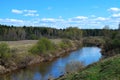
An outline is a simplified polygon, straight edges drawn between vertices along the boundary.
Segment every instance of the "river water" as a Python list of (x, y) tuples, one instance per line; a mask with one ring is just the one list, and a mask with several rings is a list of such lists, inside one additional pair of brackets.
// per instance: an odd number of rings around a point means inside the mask
[(28, 68), (16, 71), (9, 74), (7, 74), (0, 78), (0, 80), (47, 80), (49, 78), (56, 78), (60, 76), (61, 75), (66, 74), (64, 73), (74, 71), (80, 69), (80, 67), (83, 67), (83, 65), (86, 66), (95, 62), (99, 61), (101, 57), (102, 56), (100, 52), (101, 50), (100, 48), (96, 47), (84, 47), (80, 49), (72, 52), (70, 54), (66, 55), (63, 56), (50, 62), (46, 62), (38, 64), (28, 67)]

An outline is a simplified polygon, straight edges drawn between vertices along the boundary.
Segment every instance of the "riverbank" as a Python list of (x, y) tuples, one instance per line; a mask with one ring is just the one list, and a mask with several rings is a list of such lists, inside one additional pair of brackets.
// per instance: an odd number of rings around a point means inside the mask
[(57, 80), (82, 80), (80, 79), (85, 80), (119, 80), (120, 78), (120, 74), (119, 76), (120, 72), (120, 69), (119, 71), (120, 67), (120, 55), (117, 55), (113, 57), (106, 58), (96, 63), (90, 65), (80, 71), (79, 71), (75, 73), (73, 73), (67, 74), (60, 78), (56, 79)]
[[(82, 46), (82, 42), (80, 41), (71, 41), (72, 45), (71, 47), (61, 48), (58, 49), (52, 52), (45, 54), (39, 54), (41, 55), (33, 54), (29, 53), (28, 51), (33, 45), (37, 43), (37, 41), (33, 41), (29, 40), (31, 41), (18, 41), (14, 42), (14, 41), (7, 42), (10, 46), (11, 50), (12, 48), (12, 52), (13, 52), (11, 57), (5, 60), (1, 59), (0, 62), (0, 74), (4, 74), (9, 73), (12, 71), (19, 69), (26, 68), (26, 67), (31, 65), (40, 63), (41, 62), (47, 62), (59, 57), (63, 55), (67, 54), (72, 51), (76, 50)], [(56, 44), (60, 43), (63, 40), (58, 39), (60, 40), (56, 40), (57, 39), (53, 40), (50, 40)]]
[[(76, 50), (81, 47), (84, 46), (96, 46), (103, 47), (101, 46), (105, 43), (104, 42), (102, 38), (92, 37), (87, 37), (89, 38), (85, 38), (81, 40), (70, 40), (66, 41), (64, 41), (68, 43), (70, 41), (71, 45), (69, 44), (67, 44), (71, 46), (64, 45), (67, 43), (64, 43), (60, 44), (61, 47), (56, 46), (56, 49), (55, 50), (50, 52), (46, 52), (45, 54), (36, 54), (32, 53), (34, 54), (29, 53), (29, 49), (34, 45), (37, 44), (38, 40), (31, 40), (15, 41), (8, 41), (5, 43), (8, 43), (10, 47), (12, 54), (12, 56), (11, 57), (6, 59), (7, 60), (2, 60), (1, 58), (0, 63), (0, 74), (10, 73), (12, 71), (19, 69), (26, 68), (28, 66), (35, 64), (39, 64), (41, 62), (47, 62), (59, 57), (63, 55), (67, 54), (72, 51)], [(51, 39), (51, 42), (55, 43), (57, 45), (62, 42), (62, 39)]]
[(82, 80), (80, 79), (87, 80), (120, 80), (120, 69), (119, 71), (120, 65), (120, 49), (119, 45), (120, 47), (119, 39), (104, 39), (105, 42), (101, 48), (102, 48), (102, 52), (101, 50), (103, 57), (103, 59), (102, 59), (98, 62), (90, 65), (86, 67), (81, 70), (74, 73), (70, 73), (66, 74), (61, 77), (55, 80)]

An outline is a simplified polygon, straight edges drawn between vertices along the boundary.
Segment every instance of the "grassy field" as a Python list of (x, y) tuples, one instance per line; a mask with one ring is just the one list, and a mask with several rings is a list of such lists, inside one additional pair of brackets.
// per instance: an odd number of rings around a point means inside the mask
[(116, 55), (116, 56), (102, 60), (100, 62), (93, 64), (89, 66), (83, 70), (76, 73), (68, 74), (61, 78), (57, 79), (58, 80), (120, 80), (120, 55)]
[[(8, 44), (10, 47), (12, 49), (16, 51), (16, 53), (28, 53), (28, 51), (33, 45), (37, 43), (38, 40), (22, 40), (18, 41), (0, 41), (0, 43), (4, 42)], [(58, 44), (61, 40), (62, 39), (50, 39), (53, 43)]]
[(10, 47), (11, 49), (16, 51), (16, 53), (27, 53), (28, 49), (38, 41), (36, 40), (22, 40), (20, 41), (1, 41), (0, 43), (3, 42), (7, 43)]

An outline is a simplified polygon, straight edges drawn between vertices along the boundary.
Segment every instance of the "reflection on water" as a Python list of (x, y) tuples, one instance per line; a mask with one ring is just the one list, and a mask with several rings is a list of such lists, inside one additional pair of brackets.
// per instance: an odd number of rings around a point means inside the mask
[(83, 48), (78, 50), (70, 53), (69, 55), (59, 58), (51, 62), (41, 63), (38, 65), (33, 66), (26, 69), (23, 69), (16, 72), (10, 73), (12, 74), (5, 75), (2, 77), (0, 77), (0, 80), (47, 80), (49, 78), (56, 78), (65, 73), (69, 71), (73, 71), (82, 66), (81, 63), (85, 66), (86, 66), (92, 63), (99, 61), (100, 57), (101, 59), (101, 55), (100, 51), (101, 49), (97, 47), (85, 47)]

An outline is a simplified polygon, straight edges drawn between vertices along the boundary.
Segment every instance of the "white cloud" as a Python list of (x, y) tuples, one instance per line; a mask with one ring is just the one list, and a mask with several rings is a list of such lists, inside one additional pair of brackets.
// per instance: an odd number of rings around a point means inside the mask
[(84, 21), (88, 19), (88, 17), (84, 16), (76, 16), (78, 17), (69, 18), (68, 21), (71, 22), (79, 22)]
[(116, 14), (113, 14), (112, 17), (120, 18), (120, 13)]
[(23, 23), (24, 21), (23, 20), (15, 19), (5, 18), (7, 19), (3, 19), (0, 21), (5, 22), (10, 22), (19, 23)]
[(120, 10), (120, 8), (114, 7), (109, 9), (108, 10), (108, 11), (115, 12), (119, 12)]
[[(65, 20), (66, 19), (54, 18), (40, 18), (42, 19), (37, 18), (39, 19), (27, 20), (12, 19), (8, 18), (4, 19), (0, 19), (0, 24), (5, 24), (19, 26), (24, 26), (22, 25), (31, 26), (44, 26), (58, 28), (64, 28), (72, 26), (78, 26), (80, 28), (92, 28), (90, 29), (99, 28), (103, 28), (105, 24), (106, 25), (110, 25), (110, 28), (115, 28), (119, 27), (117, 26), (120, 20), (120, 18), (108, 18), (100, 17), (90, 18), (90, 17), (84, 20), (78, 21), (74, 21), (70, 22), (69, 19)], [(79, 16), (78, 18), (80, 18)]]
[(62, 19), (48, 18), (42, 18), (41, 21), (44, 22), (51, 23), (60, 22), (64, 22), (64, 20)]
[(88, 19), (88, 17), (84, 16), (78, 16), (74, 18), (81, 20)]
[(25, 25), (26, 22), (23, 20), (15, 19), (8, 18), (4, 19), (0, 19), (0, 24), (4, 24), (11, 25), (20, 26), (23, 25), (21, 26)]
[(39, 14), (29, 13), (23, 15), (26, 16), (31, 16), (32, 17), (39, 16)]
[(26, 10), (28, 9), (24, 10), (12, 9), (12, 11), (10, 12), (17, 14), (22, 14), (24, 16), (31, 16), (32, 17), (39, 16), (39, 13), (38, 15), (37, 10)]
[(99, 17), (98, 17), (94, 20), (103, 21), (109, 20), (109, 18)]
[(23, 10), (24, 12), (31, 13), (37, 13), (37, 10)]
[(46, 22), (55, 22), (57, 21), (53, 18), (44, 18), (42, 19), (41, 20), (41, 21)]
[(12, 13), (18, 14), (22, 14), (24, 12), (22, 10), (12, 9)]
[[(55, 18), (44, 18), (40, 19), (28, 20), (29, 21), (25, 20), (13, 19), (6, 18), (8, 19), (0, 19), (0, 23), (9, 24), (7, 25), (11, 25), (24, 26), (22, 25), (31, 26), (44, 26), (58, 28), (65, 28), (71, 26), (77, 26), (81, 28), (99, 28), (103, 27), (106, 23), (102, 23), (101, 21), (98, 21), (94, 19), (90, 19), (88, 18), (84, 20), (78, 21), (74, 21), (70, 22), (68, 18), (67, 20), (58, 18), (57, 19)], [(78, 17), (76, 18), (80, 18), (80, 19), (82, 18)]]

